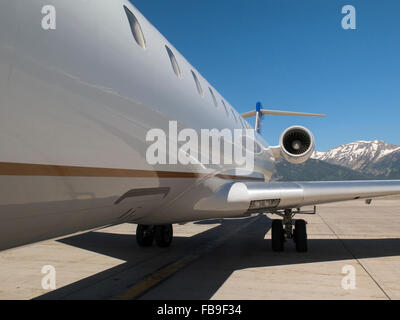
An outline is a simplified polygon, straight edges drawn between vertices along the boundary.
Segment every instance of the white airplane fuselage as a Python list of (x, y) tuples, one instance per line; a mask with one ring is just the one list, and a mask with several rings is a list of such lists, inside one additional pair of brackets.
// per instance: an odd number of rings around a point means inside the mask
[[(265, 141), (256, 133), (256, 141), (264, 150), (256, 155), (254, 173), (250, 176), (243, 176), (235, 165), (150, 165), (146, 159), (146, 151), (150, 144), (144, 140), (149, 129), (159, 128), (168, 133), (168, 121), (177, 121), (178, 129), (191, 128), (198, 132), (202, 129), (245, 129), (242, 119), (235, 120), (229, 109), (228, 115), (221, 101), (230, 109), (229, 104), (129, 2), (124, 0), (104, 1), (52, 0), (47, 2), (56, 8), (56, 30), (44, 30), (41, 25), (43, 0), (12, 0), (0, 2), (0, 250), (41, 240), (104, 226), (126, 222), (145, 224), (159, 224), (176, 223), (219, 217), (243, 216), (249, 208), (239, 204), (235, 207), (211, 206), (209, 201), (218, 189), (230, 182), (245, 180), (269, 181), (273, 171), (273, 157)], [(124, 9), (124, 5), (132, 11), (140, 23), (146, 42), (145, 50), (135, 42)], [(165, 45), (173, 50), (181, 72), (180, 78), (174, 73)], [(203, 97), (198, 92), (191, 71), (196, 73), (203, 90)], [(214, 105), (209, 88), (213, 91), (219, 106)]]

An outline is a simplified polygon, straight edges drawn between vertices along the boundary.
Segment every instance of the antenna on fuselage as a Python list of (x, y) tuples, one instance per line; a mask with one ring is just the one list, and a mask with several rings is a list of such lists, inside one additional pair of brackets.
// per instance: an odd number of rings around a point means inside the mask
[(254, 116), (256, 117), (255, 124), (255, 131), (260, 134), (261, 126), (261, 121), (264, 115), (280, 115), (301, 116), (322, 117), (326, 117), (326, 115), (322, 114), (307, 113), (297, 112), (286, 111), (272, 110), (263, 109), (262, 107), (262, 103), (261, 102), (257, 102), (255, 110), (242, 114), (243, 119), (244, 118), (249, 118)]

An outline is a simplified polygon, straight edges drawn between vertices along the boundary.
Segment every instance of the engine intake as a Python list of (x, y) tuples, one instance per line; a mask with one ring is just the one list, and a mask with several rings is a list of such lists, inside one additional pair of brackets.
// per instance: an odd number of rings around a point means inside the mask
[(294, 126), (285, 130), (281, 136), (280, 141), (280, 148), (282, 157), (289, 162), (294, 164), (298, 164), (303, 163), (309, 159), (314, 151), (315, 145), (314, 137), (310, 131), (304, 127), (298, 126)]

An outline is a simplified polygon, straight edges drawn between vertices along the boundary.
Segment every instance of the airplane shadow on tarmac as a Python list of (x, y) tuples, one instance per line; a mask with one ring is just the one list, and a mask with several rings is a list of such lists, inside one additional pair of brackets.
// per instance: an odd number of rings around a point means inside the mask
[[(216, 224), (215, 227), (191, 237), (175, 237), (172, 246), (167, 249), (162, 249), (155, 246), (150, 248), (141, 248), (137, 246), (134, 234), (116, 234), (97, 231), (58, 240), (62, 243), (125, 261), (124, 263), (41, 296), (36, 299), (66, 299), (74, 297), (73, 293), (104, 279), (118, 277), (118, 273), (131, 268), (129, 272), (135, 272), (135, 265), (151, 259), (161, 254), (176, 254), (183, 256), (190, 254), (198, 248), (205, 247), (228, 234), (233, 234), (220, 245), (208, 251), (202, 253), (200, 258), (179, 271), (163, 283), (153, 288), (142, 297), (146, 299), (210, 299), (231, 275), (236, 270), (251, 268), (345, 260), (354, 259), (393, 256), (400, 255), (400, 239), (309, 239), (309, 253), (297, 253), (292, 243), (287, 244), (287, 251), (280, 253), (272, 253), (270, 240), (264, 239), (271, 226), (271, 220), (266, 216), (262, 215), (246, 219), (218, 219), (200, 222), (196, 224)], [(257, 220), (235, 233), (235, 229), (246, 223), (250, 219)], [(163, 288), (169, 282), (173, 282), (173, 286)], [(156, 270), (148, 270), (149, 274)]]

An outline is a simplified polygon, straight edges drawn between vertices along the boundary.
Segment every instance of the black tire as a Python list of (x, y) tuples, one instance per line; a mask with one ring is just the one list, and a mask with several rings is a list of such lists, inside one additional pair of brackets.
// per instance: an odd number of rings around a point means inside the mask
[(295, 222), (294, 239), (296, 246), (296, 250), (299, 252), (307, 252), (308, 248), (307, 240), (306, 223), (304, 220), (296, 220)]
[(148, 247), (152, 246), (154, 239), (154, 228), (153, 226), (143, 225), (138, 225), (136, 231), (136, 238), (137, 242), (140, 247)]
[(285, 241), (283, 225), (281, 220), (273, 220), (272, 223), (272, 250), (276, 252), (280, 252), (284, 250), (284, 241)]
[(156, 226), (155, 229), (155, 239), (157, 246), (164, 248), (170, 246), (173, 238), (173, 229), (171, 224), (167, 224), (169, 225), (164, 225)]

